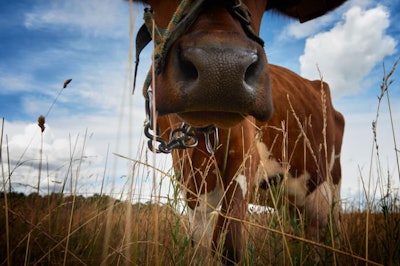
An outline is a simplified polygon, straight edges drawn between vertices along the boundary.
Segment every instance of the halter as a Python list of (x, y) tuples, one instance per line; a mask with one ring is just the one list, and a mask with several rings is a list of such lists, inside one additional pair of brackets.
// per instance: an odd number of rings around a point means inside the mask
[[(187, 31), (204, 9), (206, 2), (215, 0), (182, 0), (172, 17), (166, 29), (156, 26), (154, 20), (152, 8), (145, 8), (144, 13), (144, 23), (139, 30), (136, 39), (136, 57), (133, 86), (133, 93), (135, 89), (140, 53), (152, 39), (155, 43), (154, 54), (154, 60), (155, 74), (158, 75), (164, 70), (166, 55), (174, 42)], [(143, 93), (146, 100), (146, 119), (144, 133), (149, 138), (148, 145), (151, 150), (156, 152), (169, 153), (173, 149), (177, 149), (192, 148), (197, 146), (198, 140), (195, 133), (203, 133), (205, 137), (206, 145), (208, 152), (213, 153), (216, 149), (218, 145), (218, 130), (215, 126), (211, 126), (204, 128), (194, 128), (184, 123), (178, 128), (171, 131), (169, 143), (161, 138), (154, 126), (152, 95), (153, 92), (150, 86), (153, 78), (152, 69), (151, 67), (145, 79), (143, 87)], [(224, 2), (226, 8), (232, 16), (239, 20), (245, 33), (249, 38), (258, 43), (263, 47), (265, 42), (256, 34), (251, 26), (251, 15), (249, 9), (243, 4), (241, 0), (219, 0)], [(154, 142), (158, 142), (158, 147), (154, 148)], [(209, 139), (213, 134), (214, 142)]]

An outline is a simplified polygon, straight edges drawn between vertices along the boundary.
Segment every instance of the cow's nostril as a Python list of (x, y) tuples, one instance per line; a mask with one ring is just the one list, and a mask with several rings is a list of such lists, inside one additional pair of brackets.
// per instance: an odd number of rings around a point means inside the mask
[(198, 76), (198, 72), (195, 66), (189, 61), (183, 61), (181, 65), (182, 69), (184, 73), (184, 80), (187, 81), (193, 81), (197, 80)]
[(258, 78), (259, 68), (260, 63), (258, 59), (258, 57), (256, 54), (254, 55), (255, 59), (254, 62), (249, 65), (245, 72), (244, 79), (245, 83), (249, 85), (252, 85), (256, 83)]
[(196, 80), (197, 80), (199, 74), (195, 66), (190, 60), (191, 59), (187, 58), (180, 53), (179, 54), (179, 66), (180, 72), (179, 70), (180, 75), (180, 79), (185, 82), (193, 82)]

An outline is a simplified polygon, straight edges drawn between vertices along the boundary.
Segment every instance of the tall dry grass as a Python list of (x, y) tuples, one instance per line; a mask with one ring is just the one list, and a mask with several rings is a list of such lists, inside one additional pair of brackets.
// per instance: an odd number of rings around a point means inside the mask
[[(139, 203), (135, 204), (97, 195), (87, 198), (80, 196), (61, 197), (60, 193), (43, 196), (36, 194), (26, 195), (12, 193), (7, 195), (8, 200), (7, 217), (4, 193), (0, 199), (2, 211), (0, 215), (1, 224), (8, 223), (9, 230), (1, 230), (0, 240), (0, 260), (2, 265), (133, 265), (154, 265), (156, 261), (162, 265), (188, 265), (196, 262), (196, 247), (192, 246), (186, 214), (178, 213), (169, 203), (158, 207), (158, 241), (154, 242), (154, 213), (155, 205)], [(347, 227), (346, 242), (339, 250), (329, 249), (329, 242), (325, 248), (329, 250), (321, 256), (320, 265), (332, 265), (334, 253), (338, 265), (365, 265), (367, 261), (369, 265), (399, 265), (399, 227), (400, 217), (398, 208), (370, 214), (370, 222), (367, 227), (365, 210), (343, 213), (342, 222)], [(268, 214), (252, 214), (249, 221), (244, 223), (247, 236), (244, 264), (249, 265), (315, 265), (313, 255), (317, 252), (321, 252), (320, 245), (304, 239), (302, 226), (296, 221), (288, 219), (283, 221), (284, 227), (282, 231), (282, 213)], [(369, 242), (369, 252), (368, 259), (366, 257), (365, 241)], [(206, 262), (212, 264), (218, 262), (211, 255)], [(108, 240), (104, 239), (106, 230), (112, 231)], [(129, 210), (132, 214), (129, 220), (126, 214)], [(158, 245), (158, 253), (154, 252), (154, 245)], [(370, 232), (366, 240), (366, 231)], [(126, 227), (132, 229), (127, 232)], [(104, 243), (109, 243), (105, 248)]]
[[(198, 260), (198, 248), (193, 244), (185, 209), (182, 205), (181, 194), (184, 185), (172, 174), (156, 167), (150, 163), (128, 159), (132, 161), (132, 170), (127, 199), (123, 201), (104, 195), (102, 191), (90, 197), (82, 197), (76, 189), (79, 183), (79, 166), (73, 177), (75, 190), (71, 195), (65, 194), (63, 189), (58, 193), (50, 193), (44, 196), (37, 193), (26, 195), (9, 191), (12, 172), (4, 170), (12, 168), (9, 161), (3, 161), (4, 153), (9, 154), (7, 141), (3, 142), (4, 118), (3, 121), (0, 142), (0, 160), (2, 180), (0, 202), (0, 265), (186, 265), (195, 264)], [(275, 212), (251, 213), (247, 222), (242, 220), (247, 241), (244, 252), (244, 265), (313, 265), (317, 263), (324, 265), (400, 265), (400, 212), (399, 195), (393, 192), (389, 184), (385, 189), (385, 196), (379, 199), (371, 198), (371, 190), (365, 181), (365, 196), (366, 208), (349, 207), (341, 214), (342, 235), (330, 227), (330, 238), (323, 243), (316, 243), (306, 239), (304, 232), (304, 220), (291, 217), (288, 205), (281, 198), (285, 193), (280, 186), (270, 193), (275, 202), (283, 202)], [(154, 179), (154, 185), (165, 180), (172, 181), (168, 198), (163, 200), (162, 205), (155, 189), (152, 201), (147, 203), (134, 203), (132, 195), (140, 191), (141, 185), (137, 183), (137, 176), (149, 175), (149, 171)], [(396, 68), (397, 62), (389, 72), (384, 74), (378, 107), (385, 98), (390, 106), (390, 95), (391, 77)], [(379, 106), (374, 123), (374, 146), (372, 152), (379, 157), (378, 138), (375, 131), (378, 126)], [(210, 252), (203, 262), (212, 265), (218, 264), (218, 258)], [(381, 169), (378, 179), (385, 180), (391, 178)], [(341, 246), (336, 246), (332, 240), (340, 236)], [(393, 134), (395, 152), (399, 149)], [(84, 155), (83, 149), (78, 165), (82, 162)], [(38, 175), (39, 189), (41, 171)], [(397, 166), (399, 170), (398, 157), (396, 152)], [(317, 254), (320, 261), (314, 260)], [(104, 183), (104, 177), (100, 182)]]

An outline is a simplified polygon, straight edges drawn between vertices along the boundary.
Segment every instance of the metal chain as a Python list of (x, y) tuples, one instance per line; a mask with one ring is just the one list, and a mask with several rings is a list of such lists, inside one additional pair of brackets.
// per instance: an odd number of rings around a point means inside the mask
[[(219, 135), (218, 128), (214, 126), (207, 126), (209, 127), (198, 129), (196, 129), (196, 131), (204, 134), (205, 139), (205, 143), (207, 151), (211, 154), (213, 154), (217, 149), (219, 145)], [(213, 138), (213, 144), (211, 141), (211, 135)]]
[(151, 151), (158, 153), (170, 153), (174, 149), (181, 149), (192, 148), (196, 147), (198, 143), (198, 137), (194, 134), (194, 130), (191, 126), (184, 123), (179, 127), (171, 131), (168, 142), (163, 139), (156, 134), (152, 133), (151, 124), (150, 122), (146, 122), (144, 132), (146, 137), (149, 138), (148, 142), (148, 146)]
[[(174, 149), (178, 149), (193, 148), (198, 145), (198, 139), (194, 132), (203, 133), (205, 137), (205, 143), (207, 151), (211, 154), (215, 152), (219, 145), (219, 139), (218, 128), (214, 126), (211, 126), (203, 128), (194, 128), (184, 122), (183, 122), (181, 126), (171, 131), (169, 138), (169, 141), (167, 141), (162, 138), (157, 134), (157, 130), (154, 130), (154, 122), (153, 111), (152, 96), (153, 92), (150, 86), (147, 91), (148, 97), (146, 100), (146, 120), (144, 128), (144, 133), (148, 139), (148, 146), (151, 151), (158, 153), (164, 153), (168, 154)], [(213, 135), (214, 143), (211, 143), (211, 138), (209, 137)]]
[(174, 149), (178, 149), (193, 148), (197, 146), (198, 142), (198, 138), (194, 135), (194, 130), (191, 126), (184, 123), (179, 127), (171, 131), (168, 142), (159, 136), (156, 129), (154, 129), (154, 124), (153, 109), (152, 96), (153, 92), (150, 86), (147, 91), (148, 98), (146, 98), (146, 120), (144, 128), (144, 133), (148, 139), (148, 146), (151, 151), (158, 153), (170, 153)]
[[(153, 63), (156, 67), (156, 71), (160, 71), (164, 64), (165, 56), (169, 49), (171, 44), (175, 40), (185, 32), (195, 20), (200, 12), (203, 5), (207, 0), (182, 0), (168, 26), (166, 30), (157, 27), (154, 23), (153, 13), (151, 9), (146, 9), (144, 17), (145, 24), (139, 32), (137, 38), (137, 45), (134, 84), (135, 84), (139, 59), (139, 55), (143, 48), (149, 43), (152, 38), (156, 45), (154, 52), (156, 59)], [(195, 148), (198, 143), (198, 138), (195, 133), (202, 133), (205, 138), (205, 145), (208, 152), (212, 154), (216, 151), (219, 145), (219, 139), (218, 128), (214, 126), (210, 126), (205, 128), (194, 128), (184, 123), (179, 127), (171, 131), (168, 142), (158, 135), (154, 125), (152, 96), (153, 92), (150, 85), (152, 79), (154, 78), (150, 70), (145, 81), (143, 89), (146, 100), (146, 119), (144, 133), (149, 139), (148, 144), (149, 149), (158, 153), (169, 153), (174, 149)], [(230, 0), (227, 7), (231, 14), (237, 18), (241, 23), (243, 28), (248, 36), (262, 46), (264, 46), (264, 42), (254, 31), (251, 25), (251, 15), (248, 8), (243, 4), (241, 0)], [(154, 28), (156, 33), (152, 34)]]
[[(145, 136), (149, 139), (148, 142), (148, 146), (151, 151), (158, 153), (164, 153), (168, 154), (174, 149), (180, 149), (193, 148), (198, 145), (198, 138), (195, 134), (195, 132), (202, 133), (205, 138), (205, 145), (207, 150), (210, 154), (214, 154), (217, 149), (219, 145), (219, 135), (218, 128), (214, 126), (210, 126), (205, 128), (199, 128), (201, 129), (194, 128), (184, 122), (183, 122), (181, 126), (171, 131), (169, 138), (169, 142), (160, 137), (157, 133), (153, 133), (152, 127), (152, 123), (148, 120), (145, 124), (144, 131)], [(211, 138), (214, 138), (212, 143)]]

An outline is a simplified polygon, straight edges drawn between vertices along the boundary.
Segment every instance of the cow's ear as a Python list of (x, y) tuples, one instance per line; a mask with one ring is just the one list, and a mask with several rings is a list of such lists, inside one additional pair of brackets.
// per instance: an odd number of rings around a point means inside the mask
[(279, 12), (291, 17), (299, 19), (301, 23), (308, 21), (323, 15), (339, 6), (347, 0), (269, 0), (267, 6), (267, 10), (274, 9), (278, 10)]

